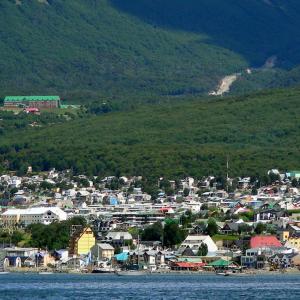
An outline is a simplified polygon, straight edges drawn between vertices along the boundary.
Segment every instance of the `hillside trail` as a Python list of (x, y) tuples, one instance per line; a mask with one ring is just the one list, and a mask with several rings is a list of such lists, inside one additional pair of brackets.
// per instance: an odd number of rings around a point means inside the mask
[(219, 86), (218, 86), (216, 91), (213, 91), (209, 93), (209, 95), (216, 96), (220, 96), (224, 94), (229, 92), (232, 85), (238, 78), (241, 74), (235, 73), (237, 74), (228, 75), (223, 78), (220, 82)]

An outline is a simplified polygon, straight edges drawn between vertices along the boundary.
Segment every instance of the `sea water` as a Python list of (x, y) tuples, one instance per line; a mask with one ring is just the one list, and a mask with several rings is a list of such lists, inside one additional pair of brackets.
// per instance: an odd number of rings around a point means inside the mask
[(55, 274), (44, 275), (34, 274), (9, 274), (0, 276), (0, 299), (94, 299), (191, 299), (224, 299), (228, 300), (233, 299), (300, 299), (300, 275), (294, 275), (234, 276), (230, 276), (226, 277), (214, 275), (164, 275), (132, 276), (122, 276), (97, 274), (77, 275)]

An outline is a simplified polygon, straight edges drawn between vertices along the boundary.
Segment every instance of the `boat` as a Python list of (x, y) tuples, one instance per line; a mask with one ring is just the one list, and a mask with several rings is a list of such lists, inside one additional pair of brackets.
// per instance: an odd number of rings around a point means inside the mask
[(51, 275), (55, 273), (51, 272), (43, 271), (45, 272), (40, 272), (37, 274), (42, 275)]
[(95, 268), (97, 269), (93, 269), (92, 272), (94, 274), (110, 274), (115, 273), (115, 270), (111, 268)]
[(216, 272), (216, 275), (224, 276), (228, 276), (231, 275), (227, 272)]
[(3, 263), (0, 267), (0, 275), (5, 275), (10, 273), (11, 272), (5, 271), (5, 267), (4, 269)]
[(1, 271), (0, 270), (0, 275), (5, 275), (10, 273), (11, 272)]
[(138, 276), (150, 274), (148, 272), (141, 270), (142, 271), (136, 270), (123, 270), (121, 271), (116, 271), (116, 274), (119, 276)]

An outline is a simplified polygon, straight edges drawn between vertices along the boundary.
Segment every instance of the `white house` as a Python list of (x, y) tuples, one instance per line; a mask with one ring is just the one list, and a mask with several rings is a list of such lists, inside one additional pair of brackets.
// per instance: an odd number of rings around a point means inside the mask
[(67, 214), (62, 210), (58, 207), (34, 207), (36, 208), (20, 209), (9, 209), (2, 214), (2, 218), (3, 226), (13, 226), (19, 223), (25, 226), (35, 223), (41, 223), (47, 225), (55, 221), (62, 221), (67, 219)]
[(206, 235), (188, 235), (187, 237), (182, 243), (179, 248), (179, 253), (181, 253), (188, 247), (196, 254), (199, 249), (199, 248), (203, 243), (207, 245), (208, 251), (208, 253), (215, 253), (218, 249), (217, 245), (215, 243), (211, 238), (210, 236)]

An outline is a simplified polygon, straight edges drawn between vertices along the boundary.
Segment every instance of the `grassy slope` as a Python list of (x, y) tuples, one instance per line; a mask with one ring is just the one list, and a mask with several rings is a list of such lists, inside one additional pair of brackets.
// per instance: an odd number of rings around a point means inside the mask
[(300, 90), (284, 90), (262, 93), (246, 97), (226, 98), (213, 101), (196, 101), (169, 106), (167, 105), (144, 107), (132, 112), (113, 113), (102, 116), (81, 119), (43, 129), (32, 129), (25, 132), (9, 134), (0, 139), (0, 158), (9, 160), (11, 168), (19, 168), (24, 162), (32, 164), (34, 168), (47, 168), (55, 166), (61, 168), (73, 167), (78, 172), (102, 173), (109, 174), (113, 173), (155, 175), (180, 175), (224, 174), (226, 157), (230, 156), (231, 175), (237, 175), (261, 173), (267, 169), (277, 167), (283, 169), (298, 168), (300, 161), (298, 151), (300, 144), (299, 132)]
[(48, 1), (49, 5), (42, 4), (35, 0), (22, 1), (22, 5), (15, 5), (15, 0), (3, 0), (0, 4), (0, 89), (2, 95), (19, 93), (63, 94), (72, 102), (76, 100), (86, 101), (99, 99), (103, 97), (115, 98), (115, 102), (121, 98), (130, 101), (145, 95), (155, 99), (155, 95), (197, 93), (207, 91), (215, 86), (221, 76), (242, 69), (248, 64), (239, 55), (213, 44), (203, 35), (174, 30), (167, 30), (150, 25), (111, 6), (109, 0), (78, 0), (66, 1), (60, 0)]

